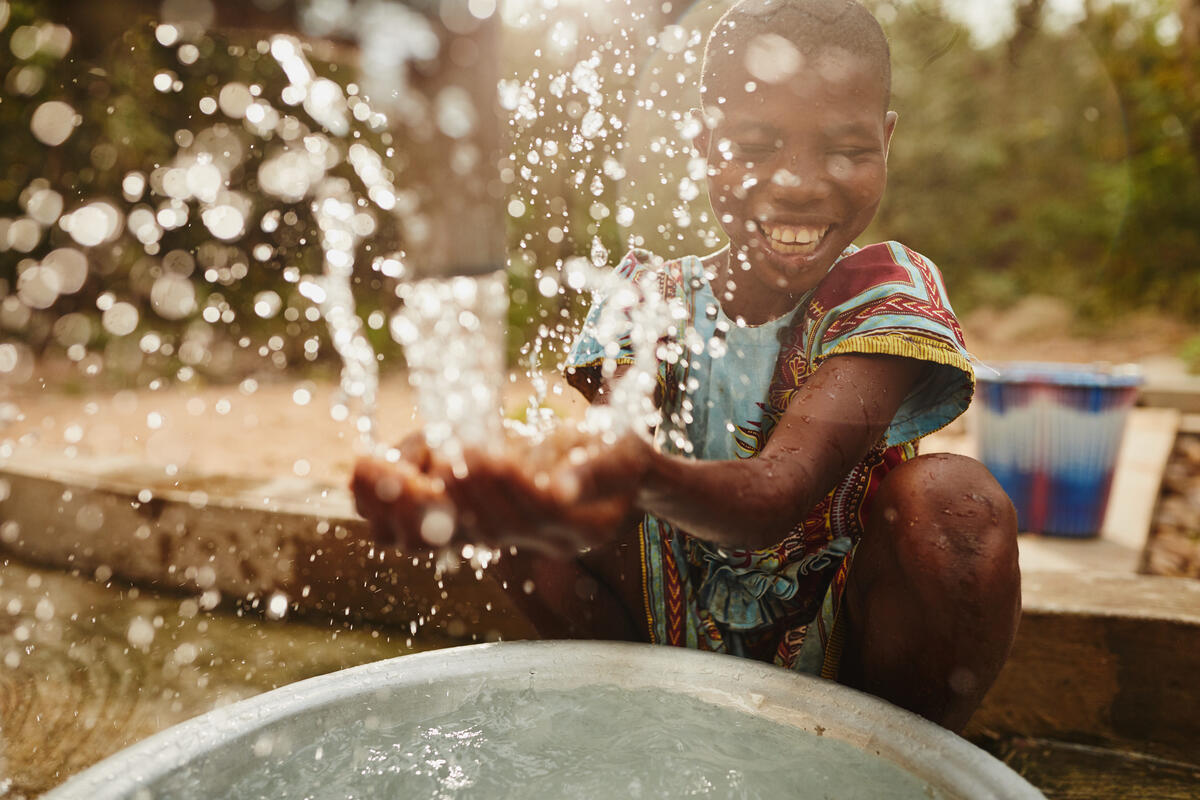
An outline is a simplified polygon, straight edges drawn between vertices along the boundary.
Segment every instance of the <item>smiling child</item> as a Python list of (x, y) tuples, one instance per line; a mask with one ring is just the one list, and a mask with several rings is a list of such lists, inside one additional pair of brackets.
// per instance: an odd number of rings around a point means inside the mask
[[(587, 551), (573, 558), (527, 552), (500, 560), (511, 587), (533, 580), (536, 591), (520, 600), (543, 635), (634, 639), (742, 655), (839, 680), (960, 731), (1005, 662), (1020, 614), (1015, 515), (1007, 497), (983, 465), (961, 456), (916, 454), (918, 439), (948, 424), (968, 407), (975, 384), (968, 355), (937, 268), (926, 258), (895, 241), (856, 247), (882, 199), (897, 116), (890, 108), (890, 67), (887, 40), (869, 11), (849, 0), (742, 0), (721, 17), (706, 44), (701, 93), (704, 127), (693, 143), (708, 163), (708, 194), (729, 244), (714, 253), (668, 261), (634, 249), (616, 268), (632, 282), (652, 272), (665, 295), (682, 304), (699, 341), (720, 343), (660, 363), (658, 395), (664, 426), (654, 445), (633, 434), (612, 443), (596, 441), (552, 473), (533, 474), (517, 458), (477, 453), (462, 477), (425, 451), (398, 464), (362, 462), (354, 480), (359, 506), (382, 540), (418, 548), (420, 514), (433, 504), (457, 509), (457, 540), (508, 543), (517, 534), (583, 541)], [(605, 402), (608, 388), (601, 370), (610, 343), (597, 339), (594, 308), (570, 356), (567, 379), (593, 402)], [(633, 359), (626, 336), (617, 363)]]

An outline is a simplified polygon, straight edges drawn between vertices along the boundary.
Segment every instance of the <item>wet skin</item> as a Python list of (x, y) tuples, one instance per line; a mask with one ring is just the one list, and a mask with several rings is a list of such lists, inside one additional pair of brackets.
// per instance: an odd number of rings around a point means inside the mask
[[(525, 453), (501, 450), (469, 454), (465, 475), (416, 446), (399, 464), (361, 461), (352, 484), (359, 508), (381, 541), (424, 551), (419, 522), (428, 508), (453, 508), (456, 520), (454, 543), (526, 544), (493, 567), (544, 636), (648, 640), (636, 522), (642, 512), (652, 513), (703, 539), (734, 549), (757, 549), (777, 543), (873, 447), (928, 367), (921, 362), (890, 356), (844, 355), (825, 360), (792, 401), (763, 450), (753, 459), (703, 462), (660, 453), (638, 436), (551, 443), (535, 467)], [(1020, 600), (1015, 514), (1008, 499), (987, 470), (969, 458), (923, 455), (891, 471), (877, 491), (852, 569), (844, 604), (847, 639), (839, 679), (960, 731), (1003, 665), (1015, 634)], [(696, 140), (709, 158), (709, 192), (731, 244), (709, 259), (717, 295), (726, 313), (756, 325), (789, 312), (872, 220), (886, 182), (886, 156), (896, 115), (884, 112), (884, 87), (857, 63), (834, 52), (824, 54), (787, 82), (750, 94), (730, 92), (719, 123)], [(824, 237), (808, 247), (782, 246), (768, 235), (777, 226), (825, 229)], [(604, 402), (605, 386), (579, 382), (591, 401)], [(732, 75), (731, 85), (742, 86), (749, 76)], [(521, 589), (529, 579), (536, 589), (529, 595)]]

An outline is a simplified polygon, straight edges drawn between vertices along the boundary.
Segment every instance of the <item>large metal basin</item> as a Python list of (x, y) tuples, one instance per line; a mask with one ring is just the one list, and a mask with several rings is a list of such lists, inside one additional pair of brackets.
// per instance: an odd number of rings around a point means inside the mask
[(329, 729), (369, 715), (397, 718), (447, 713), (487, 685), (493, 690), (536, 688), (561, 690), (600, 685), (683, 694), (717, 706), (737, 709), (800, 730), (835, 738), (902, 768), (949, 798), (1042, 798), (1039, 792), (996, 759), (962, 739), (921, 718), (868, 695), (826, 681), (740, 658), (648, 645), (589, 642), (522, 642), (478, 645), (404, 656), (305, 680), (214, 711), (160, 733), (105, 760), (43, 796), (47, 800), (83, 800), (221, 797), (242, 776), (261, 768), (264, 736), (273, 743), (273, 759)]

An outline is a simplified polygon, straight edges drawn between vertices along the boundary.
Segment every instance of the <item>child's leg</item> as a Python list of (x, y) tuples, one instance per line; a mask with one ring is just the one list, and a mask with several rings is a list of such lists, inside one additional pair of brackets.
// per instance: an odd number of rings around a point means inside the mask
[(872, 500), (871, 517), (854, 557), (842, 609), (847, 637), (838, 680), (903, 706), (955, 731), (961, 731), (998, 674), (1009, 653), (1020, 616), (1020, 580), (1017, 554), (1015, 509), (994, 479), (982, 465), (969, 458), (939, 454), (917, 457), (890, 472)]
[(507, 593), (544, 639), (585, 639), (639, 641), (644, 639), (636, 610), (641, 605), (629, 605), (632, 599), (640, 596), (640, 570), (634, 571), (639, 565), (630, 558), (638, 554), (635, 525), (623, 527), (624, 533), (612, 542), (573, 559), (563, 559), (527, 551), (505, 556), (490, 569), (493, 576), (507, 584)]

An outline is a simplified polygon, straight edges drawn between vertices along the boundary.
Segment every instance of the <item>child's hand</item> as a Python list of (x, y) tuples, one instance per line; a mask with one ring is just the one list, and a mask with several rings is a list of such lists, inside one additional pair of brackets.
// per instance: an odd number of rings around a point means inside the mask
[(459, 543), (483, 544), (492, 547), (520, 546), (566, 558), (615, 537), (633, 509), (639, 483), (648, 463), (650, 446), (633, 435), (608, 445), (573, 431), (563, 431), (541, 443), (512, 438), (501, 451), (467, 450), (459, 471), (425, 447), (422, 436), (412, 437), (401, 445), (402, 459), (395, 463), (364, 459), (357, 464), (352, 486), (360, 513), (371, 522), (376, 540), (412, 551)]

